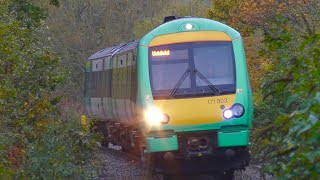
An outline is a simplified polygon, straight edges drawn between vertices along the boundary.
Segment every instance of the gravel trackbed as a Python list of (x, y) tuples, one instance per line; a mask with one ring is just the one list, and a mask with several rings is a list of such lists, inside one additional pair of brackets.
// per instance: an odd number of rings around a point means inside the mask
[[(129, 154), (123, 153), (119, 147), (115, 146), (111, 146), (110, 148), (101, 147), (97, 149), (95, 155), (96, 155), (96, 159), (101, 165), (101, 166), (95, 175), (92, 175), (91, 179), (97, 179), (120, 180), (124, 179), (135, 180), (154, 180), (147, 172), (146, 168), (142, 162), (138, 158), (134, 156)], [(261, 173), (257, 167), (251, 165), (251, 166), (247, 167), (244, 171), (239, 171), (235, 172), (235, 180), (256, 180), (263, 179)], [(211, 175), (204, 175), (198, 174), (200, 175), (196, 175), (185, 177), (183, 175), (178, 177), (172, 177), (172, 179), (179, 179), (202, 180), (216, 180), (220, 178)], [(274, 179), (269, 176), (264, 179)]]

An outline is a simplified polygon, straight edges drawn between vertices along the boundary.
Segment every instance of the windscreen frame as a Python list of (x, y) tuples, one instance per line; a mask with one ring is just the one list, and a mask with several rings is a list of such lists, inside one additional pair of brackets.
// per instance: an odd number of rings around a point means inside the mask
[[(234, 94), (236, 91), (236, 86), (237, 82), (236, 75), (236, 69), (235, 54), (232, 41), (197, 41), (195, 42), (191, 42), (171, 44), (161, 45), (157, 46), (149, 47), (148, 51), (148, 55), (150, 83), (151, 90), (153, 95), (154, 99), (167, 99), (169, 94), (168, 90), (154, 90), (152, 66), (154, 64), (161, 64), (161, 62), (156, 62), (156, 63), (152, 61), (152, 51), (156, 49), (169, 49), (173, 45), (178, 45), (182, 47), (187, 47), (189, 56), (189, 59), (187, 59), (188, 65), (189, 63), (189, 68), (191, 68), (191, 72), (188, 76), (190, 77), (191, 83), (191, 87), (189, 88), (185, 88), (179, 87), (177, 91), (178, 92), (184, 91), (187, 89), (193, 91), (191, 92), (196, 92), (200, 90), (210, 91), (210, 88), (205, 86), (197, 86), (196, 81), (196, 75), (193, 71), (195, 68), (194, 52), (193, 47), (194, 49), (197, 45), (202, 43), (206, 45), (205, 47), (211, 45), (218, 45), (218, 47), (222, 43), (229, 46), (230, 48), (231, 55), (231, 59), (233, 78), (233, 84), (229, 84), (228, 86), (232, 86), (232, 88), (229, 88), (230, 90), (222, 92), (222, 94)], [(173, 97), (175, 98), (194, 97), (199, 97), (214, 96), (214, 94), (212, 93), (204, 94), (200, 93), (186, 94), (182, 95), (178, 93), (178, 96)], [(168, 94), (165, 94), (159, 93), (159, 91), (165, 92)], [(183, 60), (172, 60), (177, 62), (181, 61), (185, 61)], [(223, 84), (221, 84), (217, 86), (226, 86)], [(172, 90), (171, 88), (169, 91)]]

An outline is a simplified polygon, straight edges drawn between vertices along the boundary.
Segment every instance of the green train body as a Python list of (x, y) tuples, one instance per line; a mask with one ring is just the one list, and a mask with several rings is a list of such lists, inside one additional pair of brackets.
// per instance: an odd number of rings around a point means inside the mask
[(105, 135), (105, 142), (120, 145), (124, 151), (130, 151), (143, 155), (152, 155), (161, 169), (172, 170), (166, 162), (179, 159), (192, 161), (196, 160), (199, 165), (204, 163), (215, 169), (226, 171), (244, 168), (248, 164), (250, 157), (248, 152), (249, 140), (249, 133), (253, 116), (253, 107), (252, 94), (249, 81), (243, 44), (241, 36), (237, 31), (224, 24), (208, 19), (187, 17), (176, 19), (162, 24), (148, 33), (139, 40), (104, 49), (92, 55), (88, 60), (86, 67), (85, 96), (84, 101), (88, 117), (97, 119), (97, 130)]

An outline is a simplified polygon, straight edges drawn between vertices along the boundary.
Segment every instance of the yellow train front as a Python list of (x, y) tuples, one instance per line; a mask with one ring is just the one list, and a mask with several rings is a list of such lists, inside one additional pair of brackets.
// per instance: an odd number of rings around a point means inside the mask
[[(97, 62), (101, 62), (102, 68), (101, 79), (96, 80), (103, 84), (100, 88), (106, 86), (106, 95), (96, 95), (85, 94), (85, 99), (88, 115), (97, 118), (101, 131), (105, 136), (107, 141), (122, 146), (125, 151), (133, 151), (140, 154), (144, 157), (150, 157), (156, 171), (169, 174), (173, 173), (197, 171), (210, 172), (214, 171), (229, 172), (243, 168), (248, 164), (250, 157), (248, 152), (249, 136), (253, 112), (252, 95), (248, 75), (242, 39), (238, 32), (226, 25), (209, 19), (185, 17), (183, 18), (167, 17), (164, 23), (148, 33), (139, 40), (111, 49), (107, 49), (108, 53), (104, 56), (100, 55), (93, 55), (89, 60), (86, 83), (92, 81), (91, 77), (93, 70), (98, 68)], [(95, 89), (90, 84), (86, 89)]]

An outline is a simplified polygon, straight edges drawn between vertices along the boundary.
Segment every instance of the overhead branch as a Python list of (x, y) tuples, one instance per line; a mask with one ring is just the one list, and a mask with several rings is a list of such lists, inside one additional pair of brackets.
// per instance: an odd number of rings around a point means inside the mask
[(311, 26), (307, 20), (304, 14), (302, 13), (300, 13), (301, 16), (306, 26), (307, 30), (307, 33), (308, 31), (309, 35), (313, 35), (314, 33), (311, 27)]

